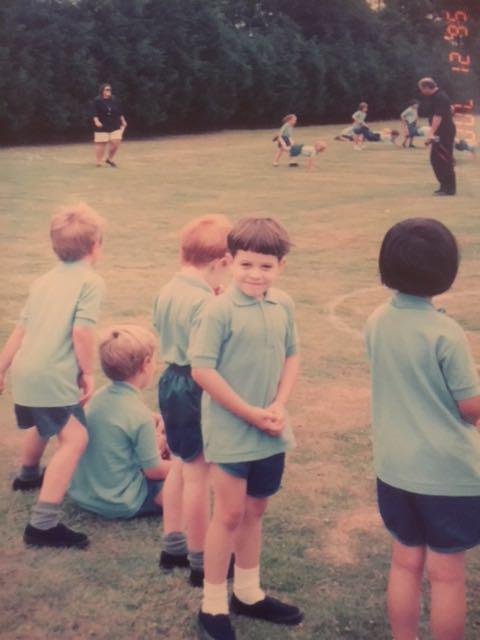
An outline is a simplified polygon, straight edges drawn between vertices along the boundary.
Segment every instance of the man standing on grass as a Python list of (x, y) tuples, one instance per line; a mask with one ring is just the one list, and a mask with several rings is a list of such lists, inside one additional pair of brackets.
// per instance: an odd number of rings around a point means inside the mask
[(456, 192), (456, 178), (454, 168), (453, 148), (456, 130), (452, 115), (451, 103), (450, 99), (444, 91), (440, 90), (436, 83), (432, 78), (427, 77), (422, 79), (417, 83), (421, 93), (429, 98), (427, 115), (431, 129), (425, 144), (431, 144), (430, 161), (434, 172), (440, 184), (440, 188), (433, 193), (438, 196), (453, 196)]

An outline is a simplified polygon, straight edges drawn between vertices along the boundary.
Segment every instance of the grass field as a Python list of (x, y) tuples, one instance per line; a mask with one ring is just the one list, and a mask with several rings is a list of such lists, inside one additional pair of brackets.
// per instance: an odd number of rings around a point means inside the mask
[[(288, 461), (283, 491), (272, 500), (266, 520), (262, 570), (264, 587), (305, 609), (305, 624), (290, 630), (235, 619), (239, 640), (297, 639), (302, 640), (386, 640), (390, 637), (386, 614), (385, 592), (390, 542), (376, 514), (369, 430), (369, 380), (360, 327), (371, 310), (389, 294), (378, 286), (376, 258), (386, 228), (402, 218), (421, 215), (439, 218), (457, 234), (464, 257), (457, 283), (439, 303), (467, 329), (476, 358), (480, 363), (480, 230), (478, 219), (480, 165), (465, 153), (457, 155), (458, 197), (435, 199), (431, 194), (435, 187), (426, 149), (403, 150), (384, 143), (371, 144), (361, 153), (353, 153), (351, 145), (332, 141), (338, 128), (298, 128), (295, 140), (309, 142), (321, 136), (329, 145), (314, 171), (271, 166), (274, 150), (271, 131), (235, 132), (124, 142), (118, 157), (119, 169), (94, 168), (92, 144), (0, 149), (2, 256), (0, 339), (4, 341), (20, 311), (30, 282), (54, 263), (48, 240), (48, 219), (61, 203), (84, 199), (108, 219), (104, 257), (98, 270), (107, 282), (108, 294), (100, 326), (116, 321), (149, 323), (154, 294), (176, 269), (178, 229), (195, 215), (224, 212), (234, 219), (249, 213), (277, 216), (289, 229), (295, 244), (280, 284), (295, 298), (303, 348), (303, 372), (290, 406), (299, 445)], [(195, 638), (195, 617), (201, 594), (186, 586), (186, 574), (161, 575), (157, 567), (161, 530), (158, 521), (112, 523), (77, 511), (67, 500), (64, 520), (91, 535), (92, 545), (87, 552), (24, 549), (21, 536), (35, 495), (12, 493), (9, 488), (17, 467), (21, 436), (15, 427), (9, 392), (1, 399), (0, 602), (2, 640), (89, 639), (138, 640), (160, 638), (179, 640)], [(474, 596), (480, 589), (480, 552), (473, 551), (470, 558), (468, 640), (480, 638), (480, 606)], [(151, 408), (155, 408), (154, 389), (146, 395)]]

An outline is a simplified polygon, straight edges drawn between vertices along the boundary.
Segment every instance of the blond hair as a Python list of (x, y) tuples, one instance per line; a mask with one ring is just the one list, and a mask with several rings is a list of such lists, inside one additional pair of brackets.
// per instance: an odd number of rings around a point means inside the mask
[(180, 238), (180, 256), (183, 263), (199, 267), (206, 265), (214, 260), (223, 258), (227, 251), (227, 236), (232, 227), (228, 219), (223, 215), (207, 215), (195, 219), (183, 228)]
[(84, 202), (65, 207), (52, 217), (50, 228), (50, 235), (53, 249), (61, 261), (72, 262), (82, 259), (91, 253), (96, 242), (101, 240), (106, 221)]
[(113, 326), (103, 332), (100, 339), (99, 352), (102, 369), (107, 377), (115, 381), (123, 381), (127, 380), (139, 372), (147, 357), (153, 358), (157, 344), (157, 339), (151, 331), (138, 325), (123, 324)]

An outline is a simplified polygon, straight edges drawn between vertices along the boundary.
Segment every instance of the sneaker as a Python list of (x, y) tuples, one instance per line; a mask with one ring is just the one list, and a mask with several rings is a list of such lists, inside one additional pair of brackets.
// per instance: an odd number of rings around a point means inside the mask
[(277, 167), (279, 166), (279, 163), (278, 162), (274, 162), (272, 166)]
[(105, 163), (114, 168), (118, 168), (117, 167), (116, 163), (109, 159), (106, 159)]
[(187, 554), (179, 555), (174, 555), (169, 553), (163, 550), (160, 555), (159, 562), (159, 567), (166, 571), (170, 571), (176, 568), (186, 568), (190, 567), (188, 559)]
[(191, 569), (189, 577), (189, 584), (194, 587), (203, 588), (204, 582), (204, 571), (201, 569)]
[(438, 196), (454, 196), (455, 194), (455, 192), (447, 191), (445, 191), (441, 189), (434, 191), (433, 195)]
[(229, 616), (224, 614), (214, 615), (206, 613), (200, 610), (198, 614), (197, 623), (198, 621), (198, 637), (202, 640), (235, 640), (236, 636), (235, 632), (231, 624)]
[(287, 166), (292, 167), (299, 167), (299, 163), (295, 162), (292, 162)]
[(27, 480), (23, 479), (20, 477), (15, 478), (12, 484), (12, 491), (28, 491), (36, 489), (41, 487), (43, 480), (45, 470), (44, 468), (38, 478)]
[(284, 603), (277, 599), (267, 596), (262, 600), (252, 605), (249, 605), (242, 602), (233, 594), (231, 600), (231, 610), (238, 615), (242, 615), (253, 618), (273, 623), (285, 625), (297, 625), (301, 623), (303, 619), (303, 614), (298, 607)]
[(64, 525), (60, 523), (54, 527), (46, 530), (39, 529), (29, 524), (25, 529), (23, 537), (25, 544), (34, 546), (45, 547), (68, 548), (74, 547), (83, 549), (89, 546), (89, 539), (85, 534), (73, 531)]

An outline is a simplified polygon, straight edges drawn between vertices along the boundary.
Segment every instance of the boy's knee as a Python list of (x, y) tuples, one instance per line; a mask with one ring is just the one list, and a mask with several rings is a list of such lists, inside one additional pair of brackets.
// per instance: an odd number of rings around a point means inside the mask
[(249, 498), (247, 502), (246, 515), (255, 519), (259, 519), (262, 518), (266, 510), (268, 502), (268, 499), (255, 499)]
[(427, 560), (427, 568), (428, 578), (431, 583), (437, 583), (441, 582), (446, 583), (463, 582), (465, 573), (464, 568), (464, 554), (434, 554), (430, 553)]
[(224, 528), (231, 532), (236, 530), (240, 525), (244, 517), (245, 512), (241, 509), (233, 509), (225, 511), (219, 515), (219, 519), (221, 523)]
[(403, 545), (397, 544), (394, 548), (392, 559), (392, 563), (396, 568), (413, 573), (423, 572), (425, 561), (425, 551), (424, 547), (407, 547)]

